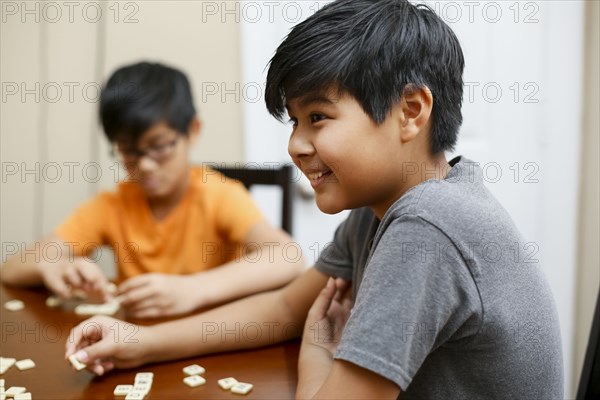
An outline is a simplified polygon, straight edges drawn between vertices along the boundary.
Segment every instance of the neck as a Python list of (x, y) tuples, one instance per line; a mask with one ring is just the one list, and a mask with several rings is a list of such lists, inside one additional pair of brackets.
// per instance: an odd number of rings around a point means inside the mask
[(415, 161), (410, 161), (402, 163), (403, 166), (400, 171), (401, 182), (395, 195), (388, 201), (380, 205), (372, 207), (377, 217), (381, 220), (388, 209), (410, 189), (428, 180), (442, 180), (446, 178), (451, 168), (447, 161), (443, 152), (438, 155), (429, 157), (425, 160)]
[(189, 172), (187, 170), (183, 183), (176, 188), (173, 192), (166, 196), (148, 199), (148, 203), (153, 216), (157, 220), (162, 220), (176, 207), (185, 195), (189, 187)]

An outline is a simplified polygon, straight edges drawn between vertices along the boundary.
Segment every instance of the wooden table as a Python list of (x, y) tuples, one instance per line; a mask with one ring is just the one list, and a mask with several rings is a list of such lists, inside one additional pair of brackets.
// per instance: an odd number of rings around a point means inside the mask
[[(65, 345), (70, 329), (83, 320), (72, 312), (73, 304), (67, 304), (55, 310), (44, 305), (49, 292), (42, 289), (29, 290), (10, 288), (1, 285), (0, 290), (1, 311), (0, 316), (1, 329), (0, 356), (19, 359), (32, 358), (37, 366), (30, 370), (20, 371), (14, 366), (0, 377), (6, 381), (6, 389), (12, 386), (25, 386), (35, 399), (112, 399), (115, 386), (119, 384), (133, 384), (135, 373), (140, 372), (154, 372), (153, 388), (146, 399), (190, 399), (194, 398), (213, 399), (289, 399), (294, 397), (297, 380), (297, 363), (299, 348), (299, 341), (288, 342), (266, 348), (198, 357), (177, 361), (147, 365), (128, 370), (115, 370), (102, 377), (97, 377), (86, 371), (76, 372), (64, 358)], [(254, 389), (245, 397), (220, 389), (216, 380), (229, 376), (254, 384)], [(185, 376), (182, 371), (183, 367), (195, 363), (202, 365), (205, 369), (206, 384), (196, 388), (188, 388), (182, 380)], [(18, 311), (8, 311), (3, 306), (5, 302), (12, 299), (25, 301), (25, 309)], [(116, 316), (122, 318), (122, 313)]]

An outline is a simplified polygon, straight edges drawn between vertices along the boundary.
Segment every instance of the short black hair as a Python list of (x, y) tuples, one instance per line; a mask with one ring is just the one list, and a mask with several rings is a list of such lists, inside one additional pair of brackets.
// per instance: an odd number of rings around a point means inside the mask
[(424, 4), (414, 5), (405, 0), (338, 0), (327, 5), (293, 29), (278, 48), (270, 62), (265, 93), (265, 98), (268, 111), (279, 120), (283, 119), (288, 101), (334, 88), (340, 93), (349, 93), (360, 103), (364, 111), (378, 124), (383, 122), (395, 104), (400, 100), (405, 89), (411, 86), (428, 87), (431, 91), (434, 99), (430, 142), (432, 154), (453, 149), (462, 120), (461, 108), (463, 92), (463, 82), (464, 58), (458, 39), (448, 25)]
[(119, 68), (113, 73), (101, 91), (100, 100), (100, 119), (106, 135), (110, 142), (121, 140), (136, 143), (144, 132), (157, 123), (164, 121), (180, 134), (187, 135), (190, 122), (196, 114), (189, 82), (185, 74), (178, 70), (158, 63), (141, 62)]

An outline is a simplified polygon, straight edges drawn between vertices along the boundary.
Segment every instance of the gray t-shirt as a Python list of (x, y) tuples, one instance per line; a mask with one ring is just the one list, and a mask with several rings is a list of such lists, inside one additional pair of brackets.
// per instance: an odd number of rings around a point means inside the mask
[(354, 210), (337, 230), (333, 242), (322, 253), (316, 265), (317, 269), (327, 274), (353, 280), (355, 304), (335, 356), (372, 371), (398, 384), (402, 391), (401, 399), (475, 399), (484, 398), (513, 399), (563, 399), (563, 370), (559, 324), (553, 297), (536, 258), (537, 245), (524, 240), (505, 210), (484, 186), (481, 169), (475, 163), (464, 158), (451, 161), (453, 166), (445, 180), (428, 180), (411, 189), (392, 205), (380, 222), (369, 208)]

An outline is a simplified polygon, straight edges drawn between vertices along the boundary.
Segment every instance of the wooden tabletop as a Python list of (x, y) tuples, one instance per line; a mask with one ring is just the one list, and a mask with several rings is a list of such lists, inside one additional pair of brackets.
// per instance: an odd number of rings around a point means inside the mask
[[(102, 377), (96, 377), (85, 370), (77, 373), (64, 358), (65, 344), (71, 328), (84, 319), (73, 313), (74, 304), (68, 303), (58, 308), (49, 308), (44, 304), (49, 292), (42, 289), (28, 290), (11, 288), (1, 285), (0, 290), (1, 309), (0, 314), (1, 331), (0, 356), (21, 359), (31, 358), (37, 366), (30, 370), (20, 371), (14, 366), (0, 377), (5, 380), (6, 389), (12, 386), (25, 386), (35, 399), (112, 399), (115, 386), (121, 384), (133, 384), (136, 372), (154, 372), (153, 388), (146, 399), (190, 399), (194, 398), (211, 399), (290, 399), (294, 397), (297, 380), (297, 364), (299, 348), (299, 340), (256, 350), (243, 351), (191, 358), (171, 362), (152, 364), (129, 370), (115, 370)], [(206, 385), (194, 388), (184, 385), (182, 367), (196, 363), (205, 368)], [(237, 395), (219, 388), (217, 380), (229, 376), (254, 385), (253, 390), (246, 396)], [(25, 308), (19, 311), (9, 311), (4, 308), (4, 302), (14, 299), (23, 300)], [(123, 314), (117, 314), (118, 318), (124, 318)]]

